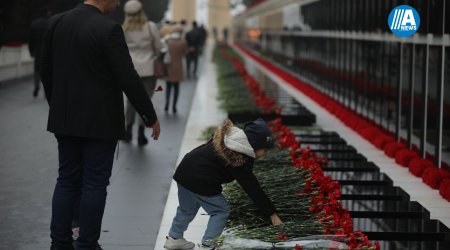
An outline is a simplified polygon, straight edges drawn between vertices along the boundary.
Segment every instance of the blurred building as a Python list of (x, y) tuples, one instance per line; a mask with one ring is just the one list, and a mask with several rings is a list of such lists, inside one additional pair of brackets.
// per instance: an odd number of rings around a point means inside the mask
[(230, 0), (210, 0), (208, 4), (208, 28), (209, 34), (213, 34), (212, 30), (215, 26), (218, 32), (218, 37), (221, 41), (223, 38), (223, 32), (224, 28), (230, 29), (231, 25), (230, 4)]
[(172, 17), (173, 21), (177, 21), (178, 22), (182, 20), (185, 20), (189, 25), (194, 21), (196, 20), (196, 0), (171, 0), (172, 8)]

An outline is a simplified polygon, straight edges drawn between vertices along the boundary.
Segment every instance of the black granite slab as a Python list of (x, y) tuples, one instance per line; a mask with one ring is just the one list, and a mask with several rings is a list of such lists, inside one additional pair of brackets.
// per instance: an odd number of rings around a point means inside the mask
[(327, 161), (366, 161), (366, 158), (362, 155), (358, 153), (352, 152), (342, 152), (330, 151), (326, 151), (324, 152), (321, 151), (317, 152), (318, 157), (319, 156), (325, 157), (329, 160)]
[(284, 125), (307, 126), (313, 125), (316, 121), (315, 115), (310, 112), (306, 110), (301, 110), (295, 113), (280, 114), (282, 115), (276, 114), (267, 114), (255, 112), (251, 113), (250, 112), (240, 113), (228, 113), (228, 118), (235, 123), (245, 123), (256, 119), (261, 118), (267, 121), (273, 120), (277, 118), (281, 118)]
[[(321, 153), (325, 152), (348, 152), (346, 153), (353, 152), (353, 153), (357, 152), (355, 148), (351, 146), (343, 144), (309, 144), (308, 143), (307, 148), (308, 147), (315, 152)], [(306, 146), (305, 146), (300, 142), (300, 144), (302, 147), (306, 147)]]
[(328, 162), (326, 166), (322, 166), (323, 171), (350, 171), (354, 172), (358, 171), (371, 172), (378, 172), (379, 168), (374, 164), (365, 160), (361, 159), (357, 160), (333, 160), (328, 159)]
[(368, 237), (372, 240), (406, 241), (438, 241), (450, 243), (449, 241), (450, 237), (450, 230), (439, 221), (419, 218), (353, 218), (352, 220), (355, 228), (364, 231)]
[(382, 196), (397, 195), (403, 195), (408, 196), (408, 195), (402, 188), (390, 185), (344, 185), (346, 186), (341, 186), (341, 194), (344, 195), (359, 195), (363, 196), (368, 195), (378, 195)]
[(339, 134), (333, 131), (325, 131), (318, 129), (314, 130), (308, 130), (294, 131), (295, 136), (300, 139), (304, 138), (317, 137), (334, 137), (338, 138), (340, 137)]
[(302, 146), (306, 147), (311, 145), (322, 144), (336, 144), (345, 145), (347, 144), (345, 140), (341, 138), (337, 137), (311, 137), (307, 138), (300, 139), (300, 137), (299, 140)]
[[(404, 236), (410, 241), (405, 241), (396, 239), (390, 240), (377, 240), (380, 245), (380, 249), (385, 250), (449, 250), (450, 248), (447, 240), (415, 240), (415, 234), (408, 234)], [(373, 232), (364, 232), (371, 238), (377, 238), (379, 233)], [(444, 238), (449, 236), (438, 234), (437, 238)], [(391, 234), (394, 238), (397, 233), (393, 232), (394, 233)], [(434, 235), (436, 234), (431, 234)]]
[(355, 172), (347, 171), (344, 172), (340, 171), (325, 171), (324, 174), (339, 182), (341, 186), (353, 185), (354, 186), (358, 185), (365, 186), (392, 186), (393, 181), (386, 175), (382, 173), (378, 172), (365, 172), (359, 171)]

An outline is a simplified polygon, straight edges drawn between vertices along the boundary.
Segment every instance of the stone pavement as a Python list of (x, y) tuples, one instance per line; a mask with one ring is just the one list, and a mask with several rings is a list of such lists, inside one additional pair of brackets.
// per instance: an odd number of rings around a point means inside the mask
[[(48, 250), (50, 245), (49, 228), (51, 212), (51, 198), (57, 175), (57, 145), (54, 136), (46, 130), (48, 107), (42, 92), (37, 99), (32, 98), (33, 83), (29, 77), (0, 88), (0, 178), (0, 250)], [(181, 84), (177, 115), (165, 114), (163, 110), (164, 100), (164, 92), (156, 92), (153, 99), (161, 124), (162, 131), (159, 141), (152, 141), (144, 148), (137, 147), (136, 137), (131, 144), (120, 143), (118, 157), (115, 161), (109, 189), (100, 242), (106, 250), (134, 250), (153, 249), (163, 213), (166, 200), (190, 109), (192, 97), (196, 86), (196, 80), (187, 80)], [(160, 80), (161, 85), (165, 88), (165, 84)], [(201, 59), (199, 66), (203, 65)]]

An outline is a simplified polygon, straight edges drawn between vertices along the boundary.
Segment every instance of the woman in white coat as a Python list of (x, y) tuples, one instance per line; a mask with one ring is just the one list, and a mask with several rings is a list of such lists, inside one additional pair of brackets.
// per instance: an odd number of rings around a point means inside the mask
[[(160, 39), (159, 31), (155, 24), (149, 21), (143, 10), (141, 1), (135, 0), (130, 0), (124, 5), (125, 19), (122, 26), (133, 63), (137, 72), (142, 79), (145, 89), (151, 99), (155, 89), (157, 80), (154, 74), (154, 62), (157, 57), (162, 47)], [(125, 141), (128, 142), (132, 140), (132, 129), (135, 118), (136, 111), (129, 100), (127, 100), (126, 111), (126, 123), (127, 127), (126, 132)], [(139, 118), (138, 140), (138, 144), (142, 146), (148, 143), (148, 141), (144, 134), (145, 128), (144, 122)]]

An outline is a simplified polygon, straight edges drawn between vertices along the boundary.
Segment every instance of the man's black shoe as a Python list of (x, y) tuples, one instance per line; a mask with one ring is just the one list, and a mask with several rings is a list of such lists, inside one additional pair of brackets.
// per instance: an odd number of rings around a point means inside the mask
[(131, 125), (127, 125), (125, 135), (124, 142), (128, 142), (127, 143), (131, 141), (132, 139), (132, 123)]
[(33, 92), (33, 97), (37, 97), (39, 90), (39, 88), (35, 88)]
[(148, 140), (145, 136), (145, 127), (141, 126), (139, 126), (138, 133), (138, 144), (139, 146), (143, 146), (147, 144), (148, 144)]
[(51, 245), (50, 250), (74, 250), (74, 248), (72, 247), (58, 247), (54, 245)]

